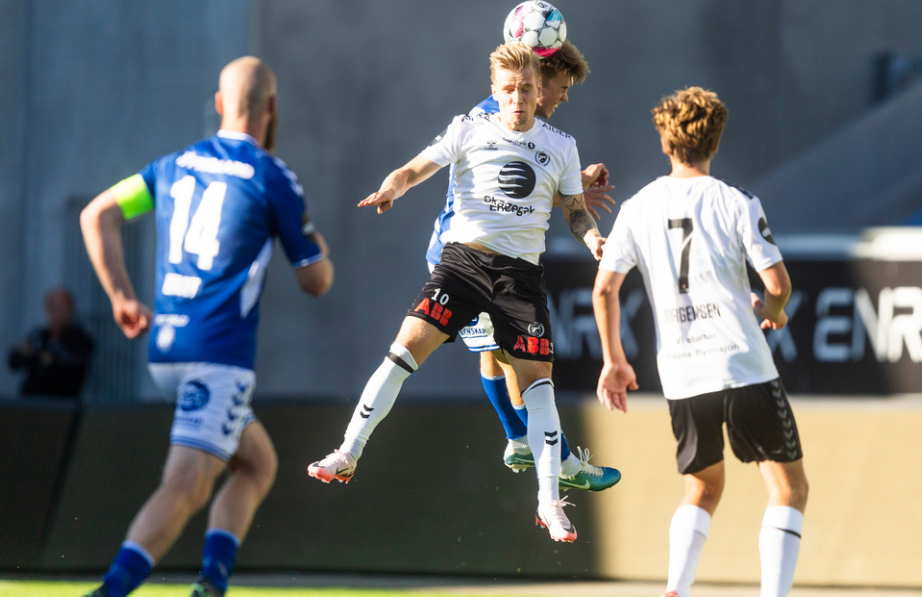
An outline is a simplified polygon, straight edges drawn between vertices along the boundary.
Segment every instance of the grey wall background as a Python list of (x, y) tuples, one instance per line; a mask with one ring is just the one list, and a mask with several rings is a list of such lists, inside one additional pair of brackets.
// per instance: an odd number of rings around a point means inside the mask
[[(143, 370), (144, 348), (120, 339), (81, 248), (75, 215), (93, 196), (161, 154), (191, 143), (217, 126), (211, 103), (220, 67), (240, 54), (255, 53), (276, 69), (280, 82), (281, 127), (278, 154), (302, 177), (314, 219), (331, 244), (338, 280), (329, 295), (314, 301), (300, 294), (283, 259), (274, 259), (262, 305), (258, 375), (261, 396), (355, 398), (385, 352), (405, 310), (427, 276), (423, 257), (433, 220), (442, 205), (446, 176), (440, 175), (408, 194), (385, 217), (353, 207), (392, 169), (409, 160), (458, 113), (464, 112), (489, 93), (487, 55), (501, 40), (501, 23), (515, 2), (406, 0), (392, 2), (315, 0), (160, 0), (147, 3), (89, 0), (76, 4), (47, 0), (0, 0), (0, 263), (0, 337), (8, 347), (42, 320), (42, 294), (61, 283), (76, 290), (81, 317), (101, 340), (88, 400), (119, 401), (156, 395)], [(551, 121), (577, 138), (584, 163), (606, 162), (621, 202), (666, 168), (648, 113), (661, 96), (686, 85), (700, 85), (718, 90), (732, 114), (713, 173), (761, 194), (775, 233), (853, 229), (867, 222), (869, 204), (879, 225), (897, 223), (922, 204), (922, 178), (916, 160), (893, 157), (918, 155), (922, 124), (905, 116), (919, 111), (922, 95), (906, 81), (911, 92), (873, 103), (875, 62), (881, 52), (922, 60), (922, 4), (908, 0), (754, 0), (746, 3), (721, 0), (604, 1), (558, 0), (571, 37), (591, 62), (592, 74)], [(461, 346), (441, 349), (405, 386), (404, 394), (421, 398), (478, 395), (477, 362)], [(127, 239), (140, 295), (152, 296), (151, 221), (134, 226)], [(557, 217), (548, 236), (551, 251), (583, 253)], [(0, 394), (13, 394), (18, 380), (4, 369), (0, 374)], [(607, 233), (615, 217), (607, 214), (599, 226)]]

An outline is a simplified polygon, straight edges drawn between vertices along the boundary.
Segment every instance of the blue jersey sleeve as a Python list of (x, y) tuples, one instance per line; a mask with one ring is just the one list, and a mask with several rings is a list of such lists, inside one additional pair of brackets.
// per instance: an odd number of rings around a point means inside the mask
[(306, 266), (323, 258), (320, 247), (303, 234), (302, 228), (306, 220), (306, 202), (304, 198), (303, 189), (296, 175), (279, 159), (273, 157), (273, 167), (269, 169), (266, 179), (266, 193), (275, 218), (275, 228), (287, 257), (294, 268)]
[(155, 160), (144, 167), (139, 173), (142, 177), (154, 202), (156, 202), (156, 171), (157, 163), (161, 160)]

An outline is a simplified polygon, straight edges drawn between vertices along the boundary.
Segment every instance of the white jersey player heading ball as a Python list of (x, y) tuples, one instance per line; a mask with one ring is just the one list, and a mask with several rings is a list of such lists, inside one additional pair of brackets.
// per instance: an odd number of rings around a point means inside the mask
[(339, 449), (308, 467), (309, 474), (323, 481), (350, 481), (366, 444), (377, 424), (388, 414), (404, 381), (430, 354), (482, 312), (491, 313), (498, 343), (515, 371), (529, 415), (528, 436), (538, 475), (538, 524), (548, 529), (553, 540), (572, 542), (577, 532), (561, 509), (567, 503), (559, 498), (560, 454), (560, 428), (551, 379), (553, 344), (542, 267), (535, 262), (543, 249), (547, 218), (557, 191), (570, 231), (599, 259), (605, 242), (585, 206), (576, 144), (573, 138), (534, 118), (540, 84), (538, 58), (527, 45), (516, 42), (500, 46), (490, 55), (492, 91), (500, 107), (497, 115), (459, 116), (432, 145), (384, 180), (379, 190), (358, 204), (377, 207), (379, 214), (391, 208), (395, 200), (451, 162), (455, 165), (455, 180), (467, 187), (459, 192), (458, 225), (430, 278), (408, 312), (385, 360), (367, 383)]

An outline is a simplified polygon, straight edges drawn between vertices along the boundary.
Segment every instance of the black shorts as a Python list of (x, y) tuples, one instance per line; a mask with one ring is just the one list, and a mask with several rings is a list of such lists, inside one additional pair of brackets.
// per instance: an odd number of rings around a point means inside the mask
[(452, 338), (482, 312), (489, 313), (493, 321), (496, 343), (513, 357), (529, 360), (552, 362), (554, 354), (543, 267), (521, 259), (484, 252), (456, 243), (449, 243), (444, 246), (440, 261), (409, 310), (407, 315), (425, 320)]
[(679, 472), (683, 474), (695, 473), (723, 460), (724, 440), (722, 426), (726, 421), (729, 441), (734, 454), (743, 462), (762, 461), (793, 462), (803, 457), (797, 426), (785, 390), (779, 378), (769, 382), (700, 395), (685, 399), (668, 400), (674, 435), (678, 441), (677, 458)]

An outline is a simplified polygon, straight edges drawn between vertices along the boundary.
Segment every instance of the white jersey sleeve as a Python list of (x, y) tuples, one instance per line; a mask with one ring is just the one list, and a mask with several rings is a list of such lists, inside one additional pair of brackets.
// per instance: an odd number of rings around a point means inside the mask
[(627, 273), (638, 264), (635, 252), (635, 245), (629, 222), (627, 204), (623, 204), (603, 249), (603, 256), (600, 262), (599, 269), (621, 273)]
[(437, 164), (441, 167), (451, 164), (457, 163), (461, 157), (461, 145), (462, 129), (465, 121), (469, 121), (470, 117), (463, 115), (459, 115), (454, 118), (445, 131), (433, 139), (429, 146), (421, 152), (421, 155)]
[(561, 195), (568, 196), (577, 195), (583, 193), (580, 161), (577, 147), (574, 142), (570, 147), (571, 151), (561, 175), (560, 184), (558, 191)]
[(743, 204), (743, 213), (740, 215), (738, 229), (741, 244), (745, 247), (749, 261), (756, 271), (761, 271), (781, 261), (782, 257), (780, 251), (774, 242), (760, 200), (744, 191), (739, 190), (750, 199)]

